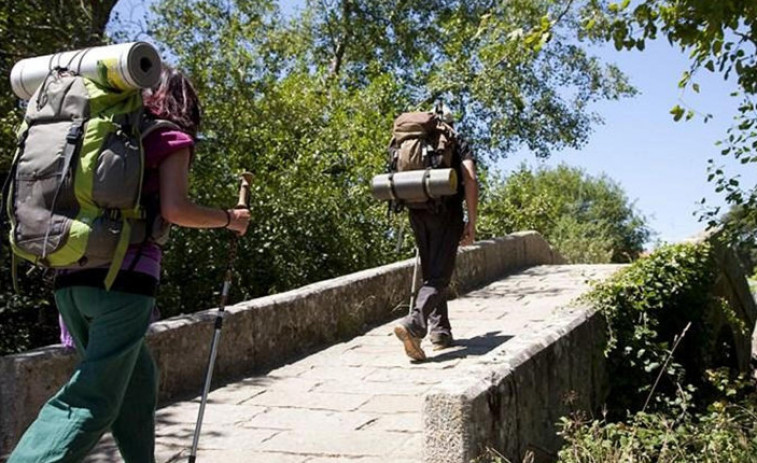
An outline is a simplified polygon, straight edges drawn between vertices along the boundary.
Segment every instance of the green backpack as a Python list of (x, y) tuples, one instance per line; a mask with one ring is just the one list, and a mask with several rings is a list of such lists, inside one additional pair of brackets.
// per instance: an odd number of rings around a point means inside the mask
[[(110, 264), (104, 287), (110, 288), (118, 273), (129, 245), (146, 241), (153, 234), (141, 196), (145, 158), (141, 140), (146, 135), (141, 90), (115, 91), (86, 78), (61, 70), (51, 72), (29, 102), (23, 122), (18, 132), (18, 146), (3, 195), (11, 226), (10, 243), (14, 256), (46, 268), (90, 268)], [(151, 124), (149, 132), (159, 125)]]

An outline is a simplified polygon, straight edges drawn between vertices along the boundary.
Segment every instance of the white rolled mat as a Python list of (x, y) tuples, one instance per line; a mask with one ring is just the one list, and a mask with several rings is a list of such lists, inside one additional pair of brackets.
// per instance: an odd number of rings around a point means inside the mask
[(121, 44), (83, 49), (24, 59), (16, 63), (12, 69), (10, 78), (13, 91), (19, 98), (30, 99), (52, 69), (57, 67), (66, 68), (108, 87), (123, 90), (151, 87), (159, 81), (161, 70), (161, 62), (157, 50), (151, 45), (145, 42), (132, 42)]

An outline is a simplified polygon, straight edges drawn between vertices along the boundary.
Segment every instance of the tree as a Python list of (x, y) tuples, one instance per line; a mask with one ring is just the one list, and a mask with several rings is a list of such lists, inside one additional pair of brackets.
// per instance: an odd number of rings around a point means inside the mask
[[(155, 3), (149, 28), (155, 41), (191, 76), (205, 105), (203, 133), (208, 141), (200, 144), (193, 172), (193, 194), (202, 202), (227, 206), (236, 185), (232, 172), (247, 168), (258, 174), (253, 195), (253, 229), (244, 241), (236, 297), (259, 295), (393, 261), (392, 225), (384, 205), (371, 200), (367, 187), (372, 176), (385, 170), (386, 149), (393, 117), (408, 108), (427, 107), (437, 98), (443, 98), (460, 109), (461, 126), (487, 159), (495, 158), (525, 143), (542, 156), (566, 146), (579, 146), (587, 138), (595, 118), (586, 102), (627, 96), (634, 92), (617, 69), (605, 66), (569, 39), (575, 32), (577, 10), (569, 3), (541, 0), (520, 0), (501, 4), (493, 2), (368, 0), (309, 1), (301, 15), (287, 20), (281, 16), (274, 0), (225, 0), (195, 1), (164, 0)], [(193, 311), (212, 302), (205, 287), (186, 282), (219, 280), (226, 254), (213, 233), (178, 229), (171, 244), (188, 251), (167, 254), (162, 302), (169, 313)]]
[[(29, 0), (21, 2), (6, 2), (0, 12), (0, 185), (4, 184), (16, 146), (15, 131), (19, 124), (21, 115), (19, 102), (12, 92), (8, 78), (13, 65), (20, 59), (101, 44), (104, 39), (104, 30), (116, 0), (95, 0), (81, 1), (67, 0), (50, 2), (38, 0)], [(40, 277), (37, 273), (29, 282), (34, 288), (24, 286), (21, 294), (15, 294), (12, 287), (7, 231), (4, 225), (0, 227), (0, 354), (22, 351), (28, 348), (55, 342), (58, 334), (57, 313), (52, 306), (49, 291), (40, 291)], [(5, 211), (3, 207), (0, 220), (0, 225), (5, 224)], [(21, 273), (22, 284), (27, 280)]]
[(307, 11), (294, 32), (314, 47), (312, 54), (307, 56), (310, 66), (329, 70), (329, 75), (350, 86), (358, 85), (381, 73), (391, 74), (409, 93), (408, 108), (427, 107), (440, 97), (458, 109), (462, 128), (480, 148), (495, 157), (526, 147), (542, 158), (561, 148), (582, 146), (598, 117), (588, 109), (588, 103), (603, 99), (618, 99), (635, 93), (617, 67), (604, 65), (575, 41), (580, 29), (579, 11), (574, 1), (522, 0), (499, 2), (488, 0), (466, 1), (444, 0), (423, 1), (375, 0), (310, 0)]
[[(236, 172), (250, 169), (256, 174), (252, 197), (253, 227), (241, 245), (235, 298), (250, 298), (396, 260), (392, 241), (398, 217), (387, 217), (386, 206), (371, 199), (367, 188), (372, 176), (385, 170), (387, 144), (393, 117), (410, 108), (427, 108), (439, 97), (458, 110), (461, 128), (479, 151), (482, 164), (525, 145), (542, 157), (565, 147), (578, 147), (586, 141), (597, 118), (588, 104), (592, 101), (621, 98), (635, 93), (617, 68), (604, 65), (575, 40), (580, 12), (573, 1), (519, 0), (508, 2), (441, 0), (360, 0), (308, 1), (301, 15), (284, 19), (275, 0), (162, 0), (155, 2), (148, 26), (149, 37), (194, 81), (204, 105), (204, 125), (193, 168), (192, 194), (200, 203), (230, 207), (237, 186)], [(218, 232), (176, 229), (165, 256), (160, 304), (165, 316), (206, 308), (216, 301), (208, 287), (220, 280), (226, 257), (225, 237)], [(411, 244), (406, 239), (403, 249), (407, 253)]]
[[(682, 89), (700, 92), (700, 87), (696, 80), (698, 73), (704, 71), (721, 74), (724, 79), (735, 78), (740, 89), (731, 96), (742, 99), (735, 120), (726, 137), (719, 145), (722, 156), (732, 156), (746, 166), (757, 163), (757, 114), (755, 100), (757, 93), (757, 2), (750, 0), (711, 1), (707, 0), (647, 0), (636, 3), (633, 8), (629, 0), (618, 3), (608, 3), (603, 0), (589, 0), (584, 10), (584, 29), (588, 38), (613, 41), (617, 49), (644, 49), (646, 41), (661, 36), (691, 55), (691, 67), (684, 72), (679, 85)], [(730, 177), (714, 160), (710, 158), (708, 179), (715, 184), (716, 192), (723, 193), (728, 204), (741, 209), (738, 222), (754, 227), (757, 222), (757, 189), (753, 186), (743, 186), (737, 177)], [(719, 207), (705, 208), (702, 219), (708, 221), (709, 225), (742, 226), (732, 220), (722, 220)], [(670, 110), (676, 121), (693, 119), (696, 115), (695, 110), (678, 105)], [(705, 122), (712, 116), (705, 115)]]
[(37, 56), (102, 44), (106, 25), (117, 0), (98, 0), (78, 1), (72, 0), (54, 1), (30, 0), (21, 2), (8, 2), (0, 11), (0, 88), (0, 178), (5, 178), (15, 147), (15, 128), (18, 124), (17, 100), (11, 90), (9, 79), (11, 69), (18, 60), (33, 56)]
[(515, 231), (532, 229), (538, 231), (572, 263), (621, 263), (633, 261), (640, 255), (651, 234), (645, 220), (628, 199), (620, 186), (605, 176), (593, 177), (579, 169), (561, 165), (554, 169), (540, 169), (532, 171), (524, 165), (506, 178), (495, 178), (493, 184), (488, 187), (481, 206), (480, 232), (483, 237), (499, 236)]
[(734, 206), (720, 219), (730, 233), (734, 250), (739, 258), (745, 274), (749, 277), (753, 276), (757, 270), (757, 228), (751, 218), (745, 216), (748, 212), (744, 206)]

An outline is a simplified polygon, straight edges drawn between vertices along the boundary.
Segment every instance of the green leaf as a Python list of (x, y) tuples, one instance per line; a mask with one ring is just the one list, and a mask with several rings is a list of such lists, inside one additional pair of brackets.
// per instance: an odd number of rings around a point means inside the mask
[(678, 122), (679, 121), (684, 117), (685, 111), (680, 105), (676, 105), (670, 112), (674, 117), (674, 121)]

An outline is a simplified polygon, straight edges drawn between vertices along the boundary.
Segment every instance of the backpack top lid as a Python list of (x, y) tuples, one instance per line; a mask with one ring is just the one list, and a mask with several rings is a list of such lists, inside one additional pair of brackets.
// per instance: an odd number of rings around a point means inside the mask
[(417, 138), (422, 138), (434, 132), (437, 128), (437, 116), (432, 112), (408, 112), (399, 115), (394, 122), (392, 134), (395, 142), (399, 144), (408, 139)]

